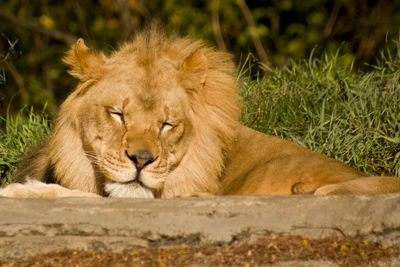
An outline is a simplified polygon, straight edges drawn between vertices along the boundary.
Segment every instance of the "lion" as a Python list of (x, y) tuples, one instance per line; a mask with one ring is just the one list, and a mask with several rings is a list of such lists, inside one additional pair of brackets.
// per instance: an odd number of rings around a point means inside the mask
[(309, 150), (292, 142), (258, 132), (239, 124), (240, 102), (234, 64), (231, 55), (208, 46), (202, 41), (189, 38), (169, 37), (161, 31), (152, 28), (139, 34), (108, 56), (88, 48), (81, 38), (70, 48), (63, 60), (70, 68), (70, 74), (79, 80), (77, 87), (66, 99), (60, 107), (53, 133), (36, 148), (29, 152), (20, 164), (15, 178), (18, 183), (9, 185), (0, 192), (1, 196), (16, 197), (68, 197), (167, 198), (191, 196), (242, 195), (252, 194), (263, 195), (313, 194), (318, 195), (387, 193), (400, 191), (400, 179), (396, 177), (371, 177), (336, 160)]

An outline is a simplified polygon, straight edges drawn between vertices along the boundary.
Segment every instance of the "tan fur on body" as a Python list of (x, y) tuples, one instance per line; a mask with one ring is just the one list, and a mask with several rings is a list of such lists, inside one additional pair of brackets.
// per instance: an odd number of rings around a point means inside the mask
[[(44, 182), (55, 182), (69, 189), (113, 197), (168, 197), (199, 195), (255, 194), (278, 194), (283, 195), (314, 192), (318, 194), (359, 193), (384, 193), (400, 191), (400, 179), (396, 177), (370, 177), (338, 161), (308, 150), (296, 144), (249, 129), (239, 123), (239, 104), (234, 65), (229, 54), (212, 50), (199, 41), (193, 41), (187, 38), (167, 38), (157, 30), (151, 29), (139, 35), (108, 57), (87, 48), (81, 39), (72, 47), (63, 61), (72, 67), (70, 73), (81, 81), (77, 87), (61, 106), (53, 134), (40, 146), (29, 154), (22, 163), (16, 177), (22, 183), (28, 176)], [(29, 193), (28, 189), (13, 185), (12, 190), (0, 191), (0, 195), (19, 197), (37, 197), (39, 192)], [(56, 192), (53, 196), (65, 196), (65, 192), (52, 187)], [(43, 197), (49, 196), (44, 188)], [(76, 196), (76, 191), (70, 196)]]

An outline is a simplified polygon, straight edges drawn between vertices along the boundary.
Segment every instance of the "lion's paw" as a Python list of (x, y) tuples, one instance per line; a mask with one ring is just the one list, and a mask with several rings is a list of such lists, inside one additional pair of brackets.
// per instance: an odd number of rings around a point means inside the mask
[(330, 185), (326, 185), (319, 188), (314, 192), (314, 195), (336, 195), (353, 193), (341, 184), (332, 184)]
[(71, 190), (61, 186), (57, 184), (46, 184), (36, 180), (28, 180), (25, 184), (17, 183), (13, 183), (9, 185), (4, 188), (0, 189), (0, 197), (19, 198), (51, 198), (74, 197), (84, 197), (97, 198), (102, 197), (94, 193), (79, 191), (81, 190)]

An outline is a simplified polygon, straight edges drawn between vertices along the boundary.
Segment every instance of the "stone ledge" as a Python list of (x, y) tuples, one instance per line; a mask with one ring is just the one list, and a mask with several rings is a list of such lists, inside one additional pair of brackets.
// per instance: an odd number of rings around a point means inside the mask
[(295, 196), (237, 196), (206, 198), (193, 198), (160, 200), (148, 199), (96, 199), (76, 198), (54, 199), (14, 199), (0, 198), (0, 260), (23, 258), (35, 254), (63, 248), (78, 249), (103, 249), (117, 251), (122, 251), (140, 247), (154, 247), (176, 245), (194, 245), (228, 243), (238, 240), (247, 241), (258, 239), (272, 234), (279, 235), (303, 235), (310, 238), (337, 237), (352, 239), (362, 239), (380, 242), (387, 246), (400, 244), (400, 194), (386, 194), (388, 195), (342, 196), (315, 197), (311, 195)]

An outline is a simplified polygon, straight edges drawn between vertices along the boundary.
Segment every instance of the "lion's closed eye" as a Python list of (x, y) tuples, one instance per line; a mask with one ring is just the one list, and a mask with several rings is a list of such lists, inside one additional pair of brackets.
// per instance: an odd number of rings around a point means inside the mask
[(178, 126), (178, 122), (177, 122), (174, 120), (168, 120), (164, 122), (161, 125), (160, 131), (162, 132), (166, 132)]
[(164, 122), (161, 127), (161, 131), (167, 131), (175, 127), (176, 127), (176, 125), (172, 123), (168, 122)]
[(109, 111), (110, 114), (112, 118), (118, 121), (118, 122), (125, 123), (125, 118), (124, 114), (120, 111)]

